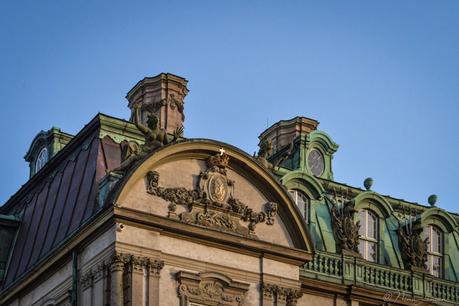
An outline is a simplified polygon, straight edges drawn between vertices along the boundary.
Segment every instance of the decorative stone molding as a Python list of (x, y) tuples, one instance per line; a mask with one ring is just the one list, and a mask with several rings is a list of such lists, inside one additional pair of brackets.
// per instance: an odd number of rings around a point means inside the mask
[(225, 306), (241, 306), (245, 305), (245, 295), (249, 288), (249, 284), (242, 283), (233, 281), (228, 277), (222, 274), (214, 272), (208, 272), (196, 274), (184, 271), (181, 271), (176, 274), (176, 278), (179, 283), (178, 290), (178, 295), (181, 301), (181, 305), (188, 305), (188, 303), (200, 303)]
[(302, 297), (303, 294), (300, 289), (286, 287), (282, 287), (274, 284), (264, 283), (260, 286), (264, 297), (270, 300), (274, 299), (279, 303), (285, 304), (288, 306), (296, 306), (298, 299)]
[(144, 263), (145, 267), (149, 270), (150, 276), (159, 277), (161, 271), (164, 266), (164, 261), (158, 260), (153, 260), (149, 258), (145, 258)]
[[(234, 182), (227, 178), (227, 172), (226, 168), (229, 163), (229, 157), (225, 154), (222, 148), (219, 153), (209, 157), (207, 161), (208, 168), (205, 172), (201, 172), (199, 176), (199, 183), (197, 189), (189, 190), (181, 187), (175, 188), (165, 188), (159, 186), (159, 173), (155, 171), (149, 171), (146, 176), (146, 188), (148, 193), (152, 195), (157, 196), (169, 202), (168, 207), (168, 217), (179, 220), (186, 223), (203, 226), (242, 235), (256, 238), (255, 231), (255, 226), (260, 223), (264, 223), (270, 226), (274, 224), (278, 209), (277, 203), (269, 202), (264, 205), (264, 211), (259, 212), (255, 212), (249, 206), (233, 196), (234, 192)], [(183, 206), (188, 210), (177, 215), (177, 205)], [(240, 224), (241, 221), (249, 223), (246, 225)]]
[(346, 252), (351, 253), (354, 255), (358, 255), (359, 253), (358, 247), (359, 243), (359, 235), (360, 221), (354, 222), (354, 216), (356, 212), (355, 207), (355, 201), (349, 201), (339, 205), (332, 202), (332, 206), (331, 210), (333, 229), (337, 244), (339, 248), (342, 252)]
[[(111, 258), (109, 262), (110, 267), (112, 271), (121, 269), (122, 271), (126, 266), (130, 267), (132, 271), (143, 271), (144, 268), (148, 270), (152, 275), (159, 277), (160, 272), (164, 266), (164, 261), (150, 258), (151, 257), (145, 257), (128, 254), (120, 253), (116, 252)], [(93, 272), (95, 276), (99, 270), (104, 268), (106, 264), (102, 264), (97, 267), (97, 269)]]
[(92, 270), (90, 270), (82, 276), (80, 281), (81, 283), (82, 289), (84, 290), (92, 286), (93, 284), (94, 279), (94, 275)]
[(261, 285), (261, 289), (265, 298), (271, 299), (275, 298), (275, 295), (278, 287), (276, 286), (278, 285), (266, 284), (268, 283), (264, 283)]
[(427, 258), (428, 238), (422, 239), (422, 235), (423, 229), (420, 223), (418, 222), (414, 224), (410, 223), (402, 227), (398, 230), (399, 242), (402, 253), (402, 258), (404, 262), (406, 268), (415, 269), (419, 269), (425, 271), (427, 268), (426, 261), (427, 263)]

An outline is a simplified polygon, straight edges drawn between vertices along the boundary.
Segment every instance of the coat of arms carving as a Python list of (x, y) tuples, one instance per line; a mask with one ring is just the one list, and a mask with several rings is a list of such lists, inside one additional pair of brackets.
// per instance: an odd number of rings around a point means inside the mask
[[(207, 169), (199, 174), (199, 180), (197, 188), (190, 190), (182, 187), (170, 188), (161, 187), (159, 183), (160, 176), (157, 171), (149, 171), (146, 177), (147, 193), (160, 197), (169, 202), (168, 209), (168, 217), (174, 219), (190, 224), (207, 227), (223, 231), (239, 234), (245, 236), (256, 237), (255, 232), (255, 226), (260, 223), (265, 223), (273, 226), (278, 207), (276, 202), (265, 202), (263, 211), (257, 212), (241, 201), (234, 197), (234, 187), (235, 183), (227, 177), (227, 168), (229, 164), (229, 157), (222, 148), (218, 153), (211, 156), (206, 160)], [(181, 205), (185, 207), (185, 211), (177, 213), (177, 205)], [(241, 221), (249, 224), (244, 225)]]

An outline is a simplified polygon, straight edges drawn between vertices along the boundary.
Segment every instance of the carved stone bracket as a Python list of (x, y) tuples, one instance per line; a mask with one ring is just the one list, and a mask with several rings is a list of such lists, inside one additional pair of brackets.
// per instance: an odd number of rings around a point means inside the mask
[(349, 252), (355, 255), (359, 254), (358, 248), (359, 242), (359, 233), (360, 223), (359, 221), (355, 222), (354, 217), (356, 210), (354, 209), (355, 205), (354, 201), (349, 201), (340, 205), (332, 203), (331, 213), (333, 222), (333, 229), (334, 233), (339, 249), (343, 252)]
[(270, 301), (276, 300), (277, 303), (284, 303), (288, 306), (296, 306), (298, 299), (302, 297), (303, 294), (300, 289), (286, 287), (282, 287), (274, 284), (264, 283), (260, 286), (263, 293), (264, 298)]
[(427, 260), (428, 238), (422, 239), (422, 235), (423, 229), (420, 223), (417, 222), (413, 224), (411, 223), (401, 227), (398, 231), (399, 240), (400, 248), (402, 252), (402, 258), (404, 262), (406, 268), (413, 269), (419, 269), (425, 271), (427, 268), (426, 264)]
[(228, 277), (222, 274), (214, 272), (208, 272), (196, 274), (184, 271), (181, 271), (176, 274), (176, 278), (179, 284), (178, 287), (178, 295), (181, 301), (181, 305), (188, 305), (188, 303), (208, 303), (212, 305), (231, 306), (244, 306), (245, 295), (249, 288), (249, 284), (242, 283), (233, 281)]
[[(175, 188), (165, 188), (159, 186), (159, 173), (155, 171), (149, 171), (146, 176), (146, 188), (148, 193), (160, 197), (168, 202), (168, 217), (187, 223), (198, 225), (247, 236), (255, 237), (255, 226), (260, 223), (265, 223), (270, 226), (274, 224), (278, 209), (277, 203), (269, 202), (264, 205), (264, 211), (256, 212), (246, 204), (234, 197), (234, 182), (227, 178), (227, 167), (229, 163), (229, 158), (222, 148), (221, 152), (209, 157), (207, 161), (208, 168), (205, 172), (201, 172), (199, 176), (199, 183), (196, 189), (190, 190), (181, 187)], [(185, 207), (187, 211), (177, 214), (177, 205), (181, 205)], [(248, 222), (247, 226), (242, 225), (239, 221)]]

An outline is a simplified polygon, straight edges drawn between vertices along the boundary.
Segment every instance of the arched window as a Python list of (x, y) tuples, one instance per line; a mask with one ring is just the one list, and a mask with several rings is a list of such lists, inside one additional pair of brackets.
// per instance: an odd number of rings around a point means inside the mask
[(289, 190), (289, 192), (299, 209), (301, 213), (303, 218), (307, 224), (309, 224), (309, 220), (310, 202), (309, 198), (302, 192), (298, 190), (292, 189), (293, 190)]
[(374, 262), (378, 262), (378, 240), (379, 224), (377, 215), (373, 212), (367, 209), (363, 209), (359, 211), (360, 228), (359, 231), (359, 252), (363, 258), (369, 261)]
[(35, 162), (35, 173), (36, 173), (45, 165), (48, 160), (48, 152), (47, 148), (43, 148), (39, 153)]
[(438, 227), (431, 225), (424, 227), (424, 234), (425, 238), (428, 238), (429, 243), (427, 249), (428, 249), (427, 264), (427, 268), (429, 273), (436, 277), (442, 277), (443, 267), (443, 252), (444, 246), (443, 233)]

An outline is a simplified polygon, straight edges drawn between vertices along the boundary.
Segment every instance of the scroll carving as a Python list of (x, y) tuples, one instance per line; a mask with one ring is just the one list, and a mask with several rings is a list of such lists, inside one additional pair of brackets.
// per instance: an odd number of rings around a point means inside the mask
[(264, 297), (270, 300), (274, 299), (278, 302), (284, 303), (288, 306), (296, 306), (299, 298), (301, 298), (303, 294), (300, 289), (293, 288), (283, 287), (273, 284), (263, 283), (261, 287), (262, 292)]
[(352, 201), (348, 201), (339, 206), (336, 204), (332, 203), (331, 213), (333, 221), (333, 229), (336, 240), (339, 247), (343, 252), (349, 252), (354, 254), (354, 255), (359, 253), (358, 249), (359, 241), (359, 233), (360, 223), (359, 221), (355, 222), (354, 220), (354, 216), (356, 212), (355, 208), (355, 203)]
[[(242, 235), (255, 237), (255, 228), (257, 224), (262, 223), (269, 225), (274, 224), (278, 209), (277, 203), (269, 202), (264, 205), (264, 211), (256, 212), (246, 204), (234, 197), (233, 193), (234, 189), (234, 182), (227, 178), (227, 172), (226, 168), (229, 163), (229, 157), (225, 154), (222, 148), (221, 152), (207, 159), (207, 164), (208, 168), (205, 172), (201, 172), (199, 176), (199, 183), (196, 189), (190, 190), (181, 187), (175, 188), (165, 188), (159, 186), (159, 173), (155, 171), (149, 171), (146, 176), (147, 192), (152, 195), (160, 197), (168, 202), (168, 217), (179, 220), (183, 222), (235, 233)], [(182, 205), (188, 210), (177, 215), (177, 205)], [(247, 227), (243, 226), (239, 221), (248, 222)]]
[(423, 270), (427, 269), (426, 263), (427, 259), (428, 238), (422, 239), (421, 234), (422, 236), (423, 229), (420, 223), (418, 222), (413, 224), (411, 223), (406, 225), (402, 227), (398, 230), (400, 247), (402, 251), (402, 257), (404, 261), (406, 267), (412, 269), (419, 269)]
[(208, 272), (204, 273), (196, 274), (184, 271), (181, 271), (177, 273), (176, 277), (179, 283), (178, 290), (178, 294), (184, 305), (189, 302), (202, 303), (209, 303), (213, 305), (232, 306), (241, 306), (245, 305), (245, 295), (250, 285), (233, 281), (228, 277), (219, 273)]

